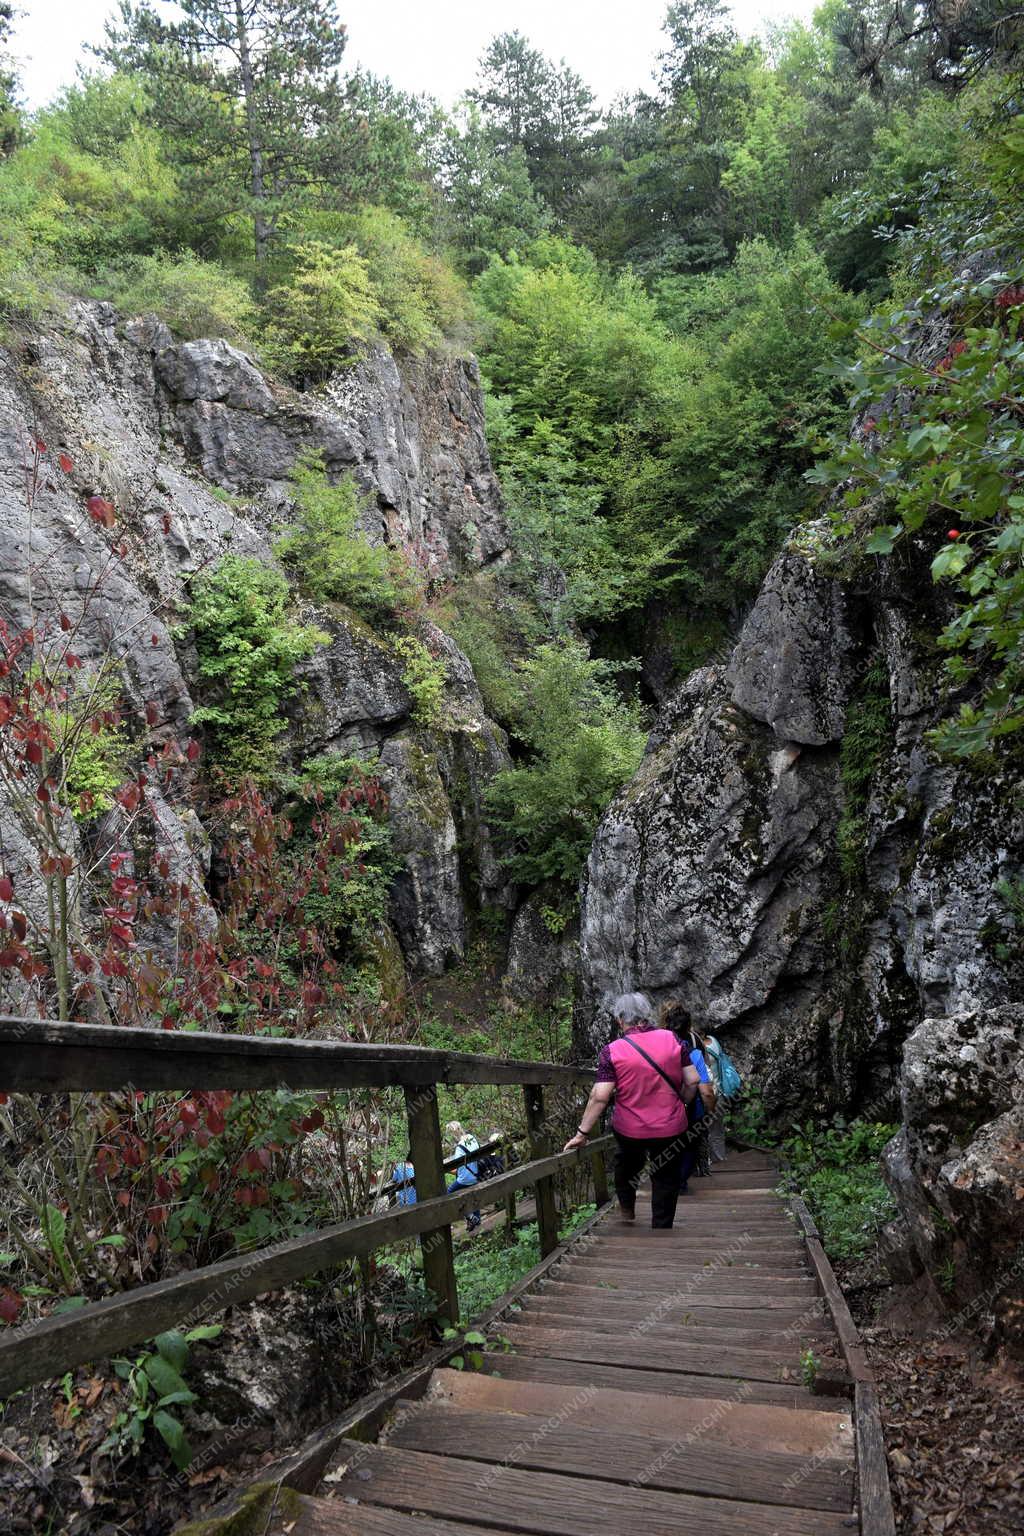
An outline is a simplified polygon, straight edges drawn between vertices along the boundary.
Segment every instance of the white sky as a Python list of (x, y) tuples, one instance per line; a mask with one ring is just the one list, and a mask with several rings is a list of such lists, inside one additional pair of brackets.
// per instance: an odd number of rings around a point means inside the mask
[[(428, 92), (449, 106), (474, 80), (477, 61), (493, 34), (517, 29), (555, 61), (564, 57), (607, 105), (617, 93), (649, 86), (654, 59), (663, 44), (661, 25), (669, 0), (541, 0), (339, 0), (339, 14), (348, 27), (347, 67), (362, 65), (408, 91)], [(20, 62), (25, 100), (32, 109), (47, 103), (64, 86), (73, 82), (78, 62), (94, 63), (83, 47), (102, 38), (104, 20), (115, 8), (112, 0), (17, 0), (22, 13), (15, 29), (14, 50)], [(810, 17), (814, 0), (733, 0), (739, 29), (747, 36), (759, 31), (763, 23), (794, 15)]]

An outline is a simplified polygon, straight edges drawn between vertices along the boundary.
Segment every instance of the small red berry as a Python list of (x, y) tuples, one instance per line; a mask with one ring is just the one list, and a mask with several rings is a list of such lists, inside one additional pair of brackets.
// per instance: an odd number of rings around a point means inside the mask
[(960, 531), (956, 529), (949, 529), (947, 537), (951, 540), (957, 540), (960, 536)]

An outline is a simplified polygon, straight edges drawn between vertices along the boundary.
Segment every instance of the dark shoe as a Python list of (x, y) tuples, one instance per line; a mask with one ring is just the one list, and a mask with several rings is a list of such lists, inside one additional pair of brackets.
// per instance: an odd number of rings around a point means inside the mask
[(622, 1222), (631, 1223), (635, 1222), (635, 1209), (628, 1209), (620, 1204), (619, 1209), (619, 1215)]

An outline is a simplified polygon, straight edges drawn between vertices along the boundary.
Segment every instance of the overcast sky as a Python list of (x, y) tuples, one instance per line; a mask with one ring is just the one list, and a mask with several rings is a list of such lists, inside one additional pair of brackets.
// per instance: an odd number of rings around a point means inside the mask
[[(554, 60), (564, 57), (606, 104), (619, 93), (649, 85), (653, 62), (662, 44), (661, 26), (668, 0), (518, 0), (340, 0), (339, 12), (348, 29), (347, 64), (361, 64), (406, 90), (431, 93), (449, 106), (473, 81), (477, 59), (494, 33), (518, 29)], [(90, 61), (83, 47), (102, 38), (104, 20), (114, 8), (113, 0), (15, 0), (22, 13), (15, 32), (15, 50), (22, 66), (23, 91), (30, 108), (42, 106), (75, 77), (77, 63)], [(742, 33), (757, 33), (764, 21), (812, 14), (813, 0), (735, 0), (734, 11)]]

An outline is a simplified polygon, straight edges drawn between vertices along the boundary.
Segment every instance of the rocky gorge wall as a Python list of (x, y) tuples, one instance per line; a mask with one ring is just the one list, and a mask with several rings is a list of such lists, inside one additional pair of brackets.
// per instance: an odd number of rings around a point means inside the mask
[(806, 527), (774, 563), (729, 657), (688, 677), (662, 709), (638, 774), (613, 803), (598, 828), (583, 883), (577, 1047), (586, 1058), (609, 1036), (609, 996), (637, 987), (659, 1000), (679, 998), (721, 1037), (773, 1115), (807, 1118), (823, 1110), (903, 1123), (883, 1169), (901, 1213), (886, 1233), (893, 1273), (928, 1287), (932, 1305), (1024, 1355), (1024, 1112), (1021, 998), (1024, 940), (1005, 892), (1024, 872), (1024, 764), (1012, 751), (997, 759), (942, 761), (931, 750), (927, 732), (959, 705), (949, 694), (934, 637), (941, 627), (923, 537), (900, 559), (837, 571), (824, 528)]
[[(289, 474), (303, 449), (321, 453), (330, 479), (349, 472), (366, 498), (360, 521), (371, 541), (400, 549), (428, 579), (446, 580), (502, 562), (507, 546), (501, 496), (486, 444), (478, 372), (474, 360), (451, 356), (397, 360), (384, 350), (370, 351), (317, 397), (287, 389), (263, 374), (252, 358), (221, 340), (178, 342), (155, 317), (121, 318), (109, 304), (75, 303), (64, 322), (22, 334), (0, 357), (0, 610), (14, 628), (84, 601), (76, 645), (86, 666), (112, 658), (128, 705), (155, 707), (157, 737), (185, 737), (195, 705), (196, 659), (187, 638), (176, 631), (189, 577), (229, 552), (273, 563), (272, 542), (291, 515)], [(515, 899), (499, 865), (480, 799), (489, 777), (509, 761), (503, 732), (487, 718), (470, 665), (450, 637), (424, 621), (421, 636), (447, 669), (442, 727), (429, 731), (414, 720), (414, 703), (394, 649), (361, 620), (305, 607), (302, 618), (327, 631), (331, 641), (300, 666), (302, 690), (290, 707), (284, 759), (292, 766), (319, 754), (356, 755), (375, 764), (389, 793), (392, 839), (400, 865), (391, 896), (391, 931), (380, 938), (411, 974), (437, 974), (465, 953), (468, 912), (476, 905), (509, 906)], [(195, 813), (174, 806), (162, 818), (181, 858), (208, 866), (211, 851)], [(124, 557), (111, 562), (108, 540), (84, 510), (94, 494), (115, 503)], [(48, 446), (29, 516), (30, 445), (39, 438)], [(4, 817), (5, 855), (17, 866), (20, 830)], [(51, 468), (62, 453), (74, 464), (66, 475)]]

